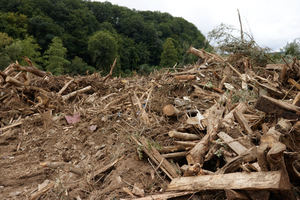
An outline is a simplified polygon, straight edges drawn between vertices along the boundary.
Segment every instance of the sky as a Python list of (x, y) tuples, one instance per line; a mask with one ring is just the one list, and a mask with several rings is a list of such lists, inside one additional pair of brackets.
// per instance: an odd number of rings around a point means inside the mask
[(121, 6), (125, 6), (132, 9), (141, 10), (145, 10), (167, 12), (176, 17), (181, 17), (192, 23), (206, 36), (208, 32), (222, 23), (239, 28), (237, 9), (239, 9), (241, 16), (244, 31), (251, 33), (258, 44), (263, 47), (269, 47), (275, 52), (287, 44), (287, 42), (291, 42), (295, 39), (300, 37), (300, 0), (97, 0), (102, 2), (107, 1)]

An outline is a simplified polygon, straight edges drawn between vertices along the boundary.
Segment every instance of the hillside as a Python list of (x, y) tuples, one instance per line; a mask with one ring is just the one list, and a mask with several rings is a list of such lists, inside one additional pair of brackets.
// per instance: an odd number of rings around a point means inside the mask
[[(176, 63), (183, 64), (193, 61), (192, 57), (186, 55), (185, 50), (191, 45), (200, 48), (210, 47), (202, 33), (192, 24), (182, 18), (174, 17), (167, 13), (138, 11), (114, 5), (108, 2), (96, 2), (77, 0), (14, 0), (7, 1), (0, 0), (0, 36), (4, 43), (0, 44), (0, 65), (2, 69), (10, 63), (16, 60), (22, 62), (21, 56), (27, 56), (38, 66), (42, 69), (50, 71), (55, 74), (69, 73), (74, 74), (84, 74), (87, 70), (91, 72), (95, 70), (102, 71), (108, 70), (115, 57), (117, 57), (118, 73), (136, 71), (147, 72), (152, 66), (171, 67)], [(165, 51), (173, 50), (173, 56), (169, 57), (167, 52), (162, 56), (165, 44)]]

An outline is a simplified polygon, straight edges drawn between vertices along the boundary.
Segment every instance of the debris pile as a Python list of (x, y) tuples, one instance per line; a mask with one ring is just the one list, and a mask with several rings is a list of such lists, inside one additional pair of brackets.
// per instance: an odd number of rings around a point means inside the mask
[(155, 72), (148, 77), (111, 78), (114, 63), (108, 76), (102, 78), (98, 73), (81, 77), (53, 76), (30, 65), (25, 67), (15, 62), (0, 73), (1, 100), (0, 115), (1, 122), (0, 135), (1, 165), (0, 192), (6, 198), (51, 199), (67, 198), (72, 199), (169, 199), (173, 198), (190, 199), (289, 199), (299, 199), (300, 161), (300, 95), (299, 90), (300, 64), (298, 60), (283, 64), (270, 64), (265, 67), (253, 66), (245, 56), (234, 63), (218, 55), (191, 47), (188, 52), (200, 57), (197, 64), (165, 71)]

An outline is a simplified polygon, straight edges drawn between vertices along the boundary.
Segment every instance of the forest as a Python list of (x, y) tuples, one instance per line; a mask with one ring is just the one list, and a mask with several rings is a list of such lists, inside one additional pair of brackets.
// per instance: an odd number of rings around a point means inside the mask
[(133, 10), (106, 2), (100, 2), (77, 0), (0, 0), (0, 69), (5, 68), (9, 63), (17, 61), (25, 65), (24, 57), (30, 58), (34, 65), (55, 75), (66, 74), (73, 75), (91, 73), (96, 71), (106, 73), (116, 57), (117, 65), (115, 72), (119, 75), (127, 75), (136, 72), (145, 74), (154, 69), (165, 67), (172, 67), (176, 64), (182, 65), (195, 60), (192, 56), (186, 54), (186, 50), (192, 45), (197, 48), (209, 49), (210, 45), (203, 34), (191, 23), (182, 18), (174, 17), (167, 13)]

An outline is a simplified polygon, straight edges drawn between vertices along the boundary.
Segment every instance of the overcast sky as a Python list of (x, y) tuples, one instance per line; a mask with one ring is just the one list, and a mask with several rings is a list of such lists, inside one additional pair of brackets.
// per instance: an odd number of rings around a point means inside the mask
[[(131, 8), (138, 10), (146, 10), (167, 12), (174, 16), (183, 18), (196, 25), (201, 32), (205, 35), (215, 27), (223, 23), (234, 26), (238, 29), (239, 23), (237, 15), (237, 9), (240, 10), (244, 30), (251, 33), (258, 44), (264, 47), (268, 47), (274, 50), (278, 50), (288, 42), (292, 41), (296, 38), (300, 38), (300, 0), (106, 0), (114, 4)], [(104, 2), (105, 0), (97, 0)]]

